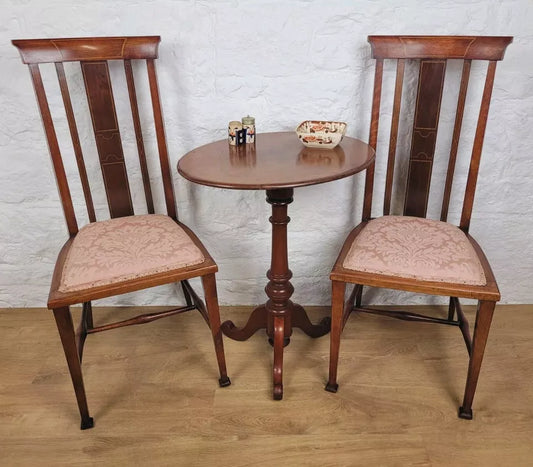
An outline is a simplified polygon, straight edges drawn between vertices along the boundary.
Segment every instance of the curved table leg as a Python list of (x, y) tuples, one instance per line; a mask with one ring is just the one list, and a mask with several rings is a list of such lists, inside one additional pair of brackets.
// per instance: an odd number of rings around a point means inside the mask
[(297, 304), (293, 304), (292, 313), (292, 326), (300, 328), (304, 333), (313, 338), (317, 338), (322, 336), (326, 334), (330, 331), (331, 325), (331, 317), (326, 317), (321, 320), (319, 324), (315, 325), (312, 324), (304, 308)]
[(281, 400), (283, 397), (283, 386), (282, 382), (283, 364), (283, 352), (285, 328), (285, 320), (283, 316), (274, 316), (274, 344), (273, 379), (273, 400)]
[(243, 341), (249, 338), (260, 329), (267, 327), (267, 316), (268, 314), (265, 305), (263, 305), (256, 308), (251, 314), (246, 324), (243, 328), (238, 329), (230, 319), (221, 324), (221, 329), (224, 334), (230, 338), (239, 341)]

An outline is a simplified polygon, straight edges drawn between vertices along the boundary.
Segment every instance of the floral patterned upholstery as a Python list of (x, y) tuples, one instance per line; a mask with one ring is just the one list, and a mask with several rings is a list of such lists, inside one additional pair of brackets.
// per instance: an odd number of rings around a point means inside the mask
[(153, 274), (182, 268), (204, 262), (204, 256), (185, 231), (168, 216), (151, 214), (124, 217), (88, 224), (81, 229), (74, 239), (65, 261), (59, 288), (59, 292), (70, 292), (124, 281), (135, 278), (148, 276)]
[(474, 249), (464, 233), (456, 226), (443, 222), (421, 218), (405, 216), (384, 216), (370, 221), (357, 236), (344, 260), (343, 267), (352, 270), (429, 281), (460, 283), (472, 285), (486, 285), (486, 280), (482, 266)]

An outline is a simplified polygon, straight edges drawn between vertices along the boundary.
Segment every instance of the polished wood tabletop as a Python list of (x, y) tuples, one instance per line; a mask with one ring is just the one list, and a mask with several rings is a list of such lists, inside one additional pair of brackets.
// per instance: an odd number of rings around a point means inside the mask
[(333, 149), (307, 148), (300, 141), (294, 131), (256, 134), (256, 143), (233, 146), (225, 139), (196, 148), (181, 158), (178, 164), (178, 172), (190, 181), (200, 184), (216, 187), (238, 189), (268, 189), (291, 188), (327, 182), (350, 176), (362, 170), (372, 163), (375, 154), (370, 146), (355, 138), (344, 137), (341, 143)]

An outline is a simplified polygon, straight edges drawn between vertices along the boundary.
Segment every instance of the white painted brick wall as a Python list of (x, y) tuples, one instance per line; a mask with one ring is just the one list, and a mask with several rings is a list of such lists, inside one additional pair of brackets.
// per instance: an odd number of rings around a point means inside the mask
[[(29, 74), (9, 40), (15, 38), (160, 34), (162, 38), (158, 68), (172, 168), (183, 154), (197, 146), (225, 136), (227, 121), (249, 114), (256, 117), (258, 131), (292, 130), (302, 119), (313, 118), (348, 121), (348, 135), (367, 140), (373, 67), (366, 36), (370, 34), (436, 34), (515, 35), (515, 40), (498, 68), (471, 231), (484, 247), (498, 279), (504, 303), (532, 303), (533, 246), (531, 240), (532, 223), (533, 125), (533, 5), (530, 0), (490, 0), (300, 1), (261, 0), (251, 1), (125, 1), (3, 0), (0, 27), (0, 306), (44, 306), (55, 258), (67, 235)], [(221, 267), (217, 278), (221, 304), (253, 304), (264, 300), (265, 273), (270, 259), (270, 226), (264, 192), (222, 190), (194, 185), (174, 174), (181, 219), (197, 232)], [(289, 245), (296, 301), (306, 304), (327, 304), (330, 299), (329, 271), (346, 234), (360, 217), (363, 175), (351, 179), (295, 190), (295, 202), (290, 206)], [(167, 304), (182, 300), (178, 287), (166, 286), (105, 301), (116, 304)], [(368, 296), (375, 303), (406, 301), (417, 303), (428, 299), (375, 290)], [(124, 136), (132, 127), (125, 93), (116, 95), (120, 124)], [(95, 154), (88, 117), (79, 118), (78, 123), (87, 157)], [(453, 126), (454, 96), (443, 104), (442, 127)], [(482, 87), (470, 86), (468, 109), (476, 113)], [(124, 147), (133, 172), (138, 175), (131, 132)], [(464, 134), (472, 142), (475, 119), (465, 119)], [(100, 181), (99, 169), (95, 159), (87, 164), (90, 175)], [(464, 168), (470, 146), (462, 145), (459, 166)], [(52, 105), (61, 103), (56, 83), (51, 85)], [(66, 145), (67, 171), (75, 173), (73, 159)], [(106, 212), (103, 194), (95, 199), (99, 213)], [(140, 184), (133, 187), (137, 204), (143, 205)], [(72, 87), (81, 86), (79, 71), (73, 70)], [(386, 68), (385, 83), (391, 88), (393, 71)], [(438, 148), (445, 152), (450, 139), (440, 138)], [(45, 72), (47, 83), (54, 83), (53, 71)], [(481, 76), (483, 67), (475, 67), (472, 79)], [(75, 109), (83, 111), (84, 100), (74, 101)], [(445, 171), (443, 162), (437, 162), (434, 173)], [(439, 209), (437, 199), (429, 207), (433, 214)], [(71, 186), (75, 197), (80, 200), (79, 186)], [(451, 221), (458, 221), (458, 209), (451, 211)], [(390, 119), (390, 106), (385, 105), (383, 114)], [(66, 134), (66, 126), (60, 122), (59, 133)], [(459, 73), (459, 66), (450, 65), (451, 72)], [(116, 69), (112, 78), (123, 79)], [(380, 133), (380, 141), (387, 139), (387, 133)], [(76, 211), (84, 214), (80, 201)]]

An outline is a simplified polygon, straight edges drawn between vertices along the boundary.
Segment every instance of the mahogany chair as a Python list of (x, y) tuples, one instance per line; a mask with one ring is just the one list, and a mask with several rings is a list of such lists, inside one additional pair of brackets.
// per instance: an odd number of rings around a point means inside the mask
[[(458, 417), (472, 419), (472, 403), (495, 304), (500, 298), (500, 293), (488, 262), (480, 247), (468, 233), (469, 229), (483, 141), (497, 62), (502, 59), (512, 37), (417, 36), (368, 36), (376, 62), (369, 142), (375, 150), (377, 146), (384, 59), (397, 60), (382, 217), (371, 218), (373, 196), (375, 163), (368, 168), (366, 174), (362, 221), (348, 236), (330, 275), (332, 282), (332, 320), (329, 379), (325, 390), (337, 392), (337, 368), (341, 333), (351, 311), (379, 314), (410, 321), (419, 321), (457, 326), (462, 332), (470, 358), (464, 399)], [(440, 219), (426, 219), (446, 65), (448, 59), (462, 59), (463, 63)], [(488, 65), (464, 196), (459, 227), (447, 222), (451, 194), (472, 60), (487, 60)], [(401, 311), (376, 310), (361, 306), (363, 285), (450, 297), (448, 317), (439, 318)], [(419, 60), (418, 82), (413, 121), (410, 152), (404, 185), (394, 178), (404, 73), (407, 60)], [(477, 299), (478, 304), (474, 334), (471, 340), (468, 323), (459, 303), (459, 298)], [(396, 194), (401, 208), (403, 198), (403, 215), (391, 215), (391, 201)], [(356, 284), (345, 303), (346, 283)]]
[[(24, 62), (29, 67), (45, 131), (69, 234), (69, 238), (59, 254), (52, 280), (47, 307), (53, 311), (72, 379), (81, 417), (81, 429), (93, 427), (93, 420), (89, 415), (81, 368), (84, 343), (87, 335), (124, 326), (145, 323), (194, 309), (198, 310), (211, 329), (220, 375), (219, 383), (221, 387), (230, 385), (226, 369), (215, 280), (216, 264), (195, 234), (178, 220), (167, 150), (155, 66), (160, 36), (146, 37), (126, 37), (14, 40)], [(94, 326), (91, 304), (93, 300), (175, 282), (181, 282), (187, 305), (162, 312), (145, 314), (123, 321), (98, 326)], [(97, 220), (63, 62), (80, 62), (110, 216), (108, 220)], [(123, 61), (123, 63), (148, 214), (135, 215), (111, 83), (108, 61)], [(63, 161), (39, 65), (54, 63), (88, 214), (89, 224), (79, 228)], [(151, 180), (149, 174), (132, 64), (133, 60), (143, 60), (146, 64), (167, 214), (155, 214)], [(194, 277), (201, 277), (205, 295), (205, 305), (187, 281)], [(83, 303), (80, 326), (75, 331), (69, 306)]]

